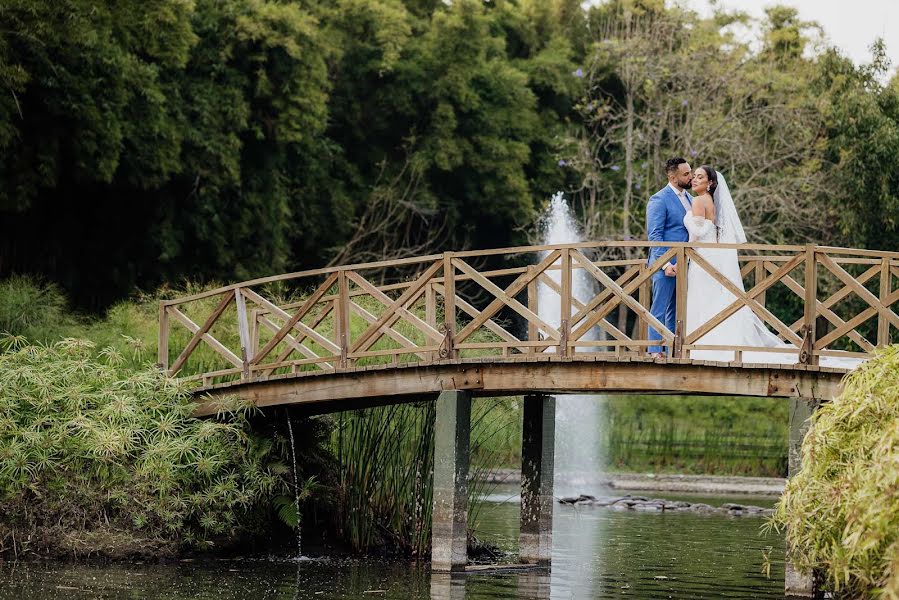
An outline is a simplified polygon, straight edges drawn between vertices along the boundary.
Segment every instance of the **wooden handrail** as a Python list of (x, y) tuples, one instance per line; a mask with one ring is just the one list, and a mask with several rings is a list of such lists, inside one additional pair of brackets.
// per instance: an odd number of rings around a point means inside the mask
[[(312, 270), (255, 279), (159, 303), (159, 366), (174, 375), (187, 368), (205, 383), (216, 379), (254, 381), (303, 368), (334, 372), (386, 360), (427, 363), (484, 354), (519, 360), (544, 360), (547, 352), (571, 359), (607, 354), (646, 353), (649, 327), (657, 330), (674, 358), (689, 358), (693, 351), (722, 349), (702, 343), (702, 337), (740, 309), (748, 308), (792, 346), (780, 354), (796, 353), (802, 363), (816, 365), (820, 356), (868, 356), (876, 347), (891, 344), (899, 325), (895, 307), (899, 297), (899, 253), (808, 245), (706, 244), (634, 241), (604, 241), (457, 252)], [(734, 296), (728, 307), (702, 324), (686, 324), (687, 268), (679, 268), (676, 283), (676, 326), (673, 332), (651, 314), (651, 282), (664, 264), (676, 256), (678, 265), (691, 264), (706, 271)], [(715, 271), (701, 249), (737, 249), (746, 291)], [(314, 292), (297, 302), (279, 303), (267, 297), (263, 287), (274, 282), (291, 282)], [(779, 288), (801, 302), (801, 318), (790, 308), (767, 306), (772, 291)], [(477, 269), (475, 258), (510, 256), (527, 265), (496, 269)], [(625, 258), (656, 247), (668, 247), (665, 255), (649, 266), (645, 258)], [(558, 301), (558, 315), (540, 314), (539, 298), (544, 294)], [(589, 280), (593, 289), (587, 297), (577, 296), (575, 278)], [(379, 285), (367, 278), (377, 269), (391, 283)], [(735, 348), (737, 359), (753, 349)], [(190, 362), (199, 350), (202, 363)]]

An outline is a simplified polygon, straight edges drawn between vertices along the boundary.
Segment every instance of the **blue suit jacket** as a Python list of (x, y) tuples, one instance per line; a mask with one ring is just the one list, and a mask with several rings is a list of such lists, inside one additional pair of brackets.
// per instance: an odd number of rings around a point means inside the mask
[[(649, 241), (689, 242), (689, 234), (684, 224), (684, 219), (686, 212), (677, 195), (670, 186), (666, 186), (651, 197), (647, 206), (646, 212), (648, 237)], [(669, 249), (666, 247), (652, 247), (647, 264), (653, 263)], [(676, 259), (672, 258), (670, 262), (676, 265)], [(690, 197), (688, 193), (688, 202), (690, 202)]]

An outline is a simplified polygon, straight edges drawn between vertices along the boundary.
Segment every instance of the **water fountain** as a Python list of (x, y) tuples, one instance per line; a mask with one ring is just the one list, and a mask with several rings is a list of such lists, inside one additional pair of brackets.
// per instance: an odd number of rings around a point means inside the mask
[[(595, 494), (603, 481), (604, 464), (603, 453), (601, 449), (602, 397), (595, 395), (567, 395), (557, 401), (556, 410), (556, 432), (554, 490), (556, 496), (575, 495), (582, 493)], [(576, 243), (583, 240), (577, 223), (561, 192), (553, 196), (541, 222), (542, 244)], [(538, 286), (538, 311), (540, 318), (558, 328), (561, 318), (561, 300), (559, 294), (546, 285), (542, 284)], [(582, 269), (574, 270), (572, 278), (572, 294), (577, 299), (586, 303), (594, 294), (594, 284), (591, 276)], [(547, 271), (548, 276), (560, 283), (560, 271)]]
[[(554, 495), (558, 497), (582, 494), (604, 495), (603, 487), (605, 462), (602, 447), (603, 397), (596, 395), (565, 395), (557, 398), (556, 409), (554, 484)], [(591, 515), (581, 515), (577, 507), (558, 505), (554, 511), (553, 528), (553, 567), (572, 575), (553, 578), (551, 597), (596, 597), (595, 573), (583, 566), (599, 564), (601, 560), (602, 521)], [(582, 238), (577, 222), (561, 192), (553, 196), (542, 220), (542, 244), (560, 244), (581, 242)], [(545, 285), (538, 285), (538, 311), (540, 318), (557, 328), (561, 319), (561, 300), (559, 294)], [(572, 273), (572, 295), (580, 301), (587, 302), (594, 294), (595, 285), (591, 276), (579, 268)], [(558, 283), (560, 279), (560, 271), (548, 271), (548, 275)], [(599, 339), (595, 332), (589, 339)]]

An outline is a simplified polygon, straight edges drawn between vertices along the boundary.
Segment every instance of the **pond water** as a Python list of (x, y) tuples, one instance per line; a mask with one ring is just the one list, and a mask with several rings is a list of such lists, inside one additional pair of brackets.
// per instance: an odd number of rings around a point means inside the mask
[[(760, 535), (761, 518), (619, 511), (603, 507), (579, 507), (555, 505), (552, 570), (501, 570), (453, 576), (431, 575), (426, 564), (397, 561), (334, 559), (291, 560), (284, 558), (187, 562), (165, 565), (131, 563), (109, 566), (37, 563), (0, 566), (0, 599), (90, 598), (111, 599), (341, 599), (345, 598), (484, 599), (518, 598), (539, 599), (622, 598), (783, 598), (783, 537)], [(514, 562), (517, 545), (519, 505), (516, 501), (486, 503), (478, 515), (478, 536), (509, 552), (506, 562)], [(646, 495), (714, 504), (734, 502), (771, 506), (772, 497), (717, 497), (641, 492)], [(494, 489), (492, 498), (516, 496), (513, 489)], [(761, 573), (766, 549), (770, 556), (770, 579)]]

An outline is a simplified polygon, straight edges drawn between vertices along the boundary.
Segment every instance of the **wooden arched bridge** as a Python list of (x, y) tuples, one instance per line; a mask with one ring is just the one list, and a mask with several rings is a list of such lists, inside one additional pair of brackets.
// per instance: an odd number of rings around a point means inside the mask
[[(826, 398), (833, 394), (845, 369), (826, 366), (829, 357), (866, 359), (876, 346), (889, 344), (899, 327), (899, 318), (893, 308), (899, 297), (899, 253), (812, 246), (719, 245), (738, 249), (746, 291), (739, 290), (697, 254), (697, 245), (675, 244), (651, 266), (645, 262), (651, 242), (602, 242), (447, 253), (403, 260), (336, 267), (263, 278), (160, 302), (159, 363), (170, 373), (199, 381), (199, 391), (241, 393), (253, 398), (260, 407), (302, 403), (324, 412), (352, 404), (415, 398), (445, 390), (464, 389), (480, 395), (540, 392), (632, 391)], [(670, 332), (650, 314), (651, 276), (674, 257), (711, 272), (735, 297), (727, 309), (689, 333), (685, 331), (687, 279), (683, 270), (677, 275), (677, 329)], [(790, 348), (703, 346), (700, 337), (744, 306), (755, 312)], [(650, 325), (662, 334), (670, 358), (661, 360), (648, 357)], [(691, 359), (691, 353), (703, 350), (729, 351), (732, 360), (720, 363)], [(488, 262), (510, 266), (489, 271), (479, 267)], [(200, 413), (214, 411), (214, 403), (207, 402)]]
[[(898, 336), (899, 320), (894, 308), (899, 298), (899, 253), (806, 245), (714, 245), (737, 250), (744, 282), (743, 290), (719, 274), (697, 251), (703, 244), (634, 242), (601, 242), (446, 253), (402, 260), (335, 267), (263, 278), (160, 302), (159, 364), (172, 375), (197, 380), (201, 415), (215, 413), (221, 394), (241, 394), (261, 408), (285, 405), (318, 412), (440, 397), (435, 479), (434, 566), (452, 569), (464, 563), (463, 475), (467, 468), (467, 413), (470, 396), (525, 394), (523, 465), (522, 559), (548, 561), (552, 500), (553, 396), (561, 394), (631, 392), (791, 397), (795, 420), (791, 435), (791, 473), (798, 467), (794, 450), (814, 402), (836, 396), (848, 360), (863, 360)], [(676, 330), (665, 329), (650, 313), (651, 278), (675, 257), (678, 264), (709, 271), (731, 294), (731, 304), (707, 322), (686, 332), (687, 269), (677, 272)], [(702, 336), (745, 306), (786, 343), (778, 348), (703, 346)], [(661, 333), (668, 357), (659, 359), (648, 356), (650, 326)], [(728, 353), (725, 361), (696, 360), (702, 350)], [(646, 262), (650, 246), (666, 246), (666, 252), (651, 265)]]

